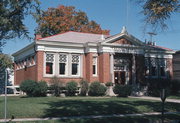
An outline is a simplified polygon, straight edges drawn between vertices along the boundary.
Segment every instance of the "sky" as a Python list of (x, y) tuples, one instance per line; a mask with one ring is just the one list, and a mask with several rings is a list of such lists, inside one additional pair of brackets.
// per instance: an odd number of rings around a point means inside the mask
[[(41, 4), (40, 6), (42, 10), (46, 10), (49, 8), (53, 7), (57, 7), (60, 5), (71, 6), (75, 6), (76, 10), (80, 10), (85, 12), (90, 20), (94, 20), (99, 24), (101, 25), (102, 29), (106, 29), (110, 30), (110, 35), (114, 35), (121, 32), (123, 26), (126, 26), (128, 33), (134, 36), (140, 40), (144, 42), (146, 38), (149, 41), (150, 37), (147, 33), (143, 31), (144, 26), (144, 22), (143, 20), (144, 16), (140, 13), (142, 9), (134, 0), (40, 0)], [(172, 16), (170, 20), (167, 21), (169, 27), (168, 30), (164, 31), (165, 32), (160, 32), (155, 36), (153, 38), (157, 45), (173, 49), (174, 50), (180, 50), (180, 14), (177, 14), (177, 13)], [(27, 39), (21, 39), (15, 38), (17, 39), (12, 39), (7, 41), (7, 43), (3, 49), (3, 53), (10, 54), (12, 54), (33, 42), (33, 40), (31, 41)], [(37, 26), (36, 22), (35, 21), (32, 16), (28, 15), (25, 19), (24, 22), (27, 27), (29, 31), (29, 35), (34, 38), (35, 31), (34, 33), (34, 31)]]

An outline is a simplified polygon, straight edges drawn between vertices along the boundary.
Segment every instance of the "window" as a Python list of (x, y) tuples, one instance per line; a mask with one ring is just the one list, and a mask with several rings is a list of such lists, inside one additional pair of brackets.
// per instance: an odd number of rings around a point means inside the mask
[(54, 59), (54, 55), (52, 54), (46, 54), (46, 74), (53, 74), (53, 67)]
[(153, 58), (151, 58), (151, 63), (150, 61), (151, 65), (151, 76), (157, 76), (157, 59)]
[(161, 77), (164, 77), (166, 75), (165, 70), (165, 59), (159, 59), (159, 73)]
[(67, 55), (63, 54), (60, 54), (59, 57), (59, 74), (61, 75), (65, 75), (66, 73), (67, 59)]
[(72, 55), (72, 75), (78, 75), (79, 73), (79, 65), (80, 59), (79, 55)]
[(97, 74), (97, 57), (93, 57), (93, 75), (96, 76)]
[(149, 58), (145, 58), (145, 76), (149, 76)]

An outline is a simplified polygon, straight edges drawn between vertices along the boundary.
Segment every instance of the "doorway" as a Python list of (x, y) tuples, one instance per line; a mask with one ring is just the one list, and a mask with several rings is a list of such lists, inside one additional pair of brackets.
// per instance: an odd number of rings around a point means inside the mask
[(115, 71), (114, 74), (114, 81), (117, 85), (118, 84), (124, 85), (126, 81), (126, 72), (124, 71)]

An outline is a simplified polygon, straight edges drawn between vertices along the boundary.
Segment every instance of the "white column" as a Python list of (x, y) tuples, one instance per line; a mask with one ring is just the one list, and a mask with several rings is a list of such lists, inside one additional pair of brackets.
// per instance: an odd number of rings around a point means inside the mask
[(136, 82), (136, 63), (135, 54), (133, 54), (132, 61), (132, 84), (135, 84)]
[(112, 52), (110, 55), (110, 70), (111, 80), (114, 85), (114, 54)]

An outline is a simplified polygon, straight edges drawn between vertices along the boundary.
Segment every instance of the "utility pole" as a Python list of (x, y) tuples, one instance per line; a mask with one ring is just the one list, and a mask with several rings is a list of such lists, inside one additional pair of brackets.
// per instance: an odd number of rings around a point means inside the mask
[(5, 69), (5, 98), (4, 111), (4, 117), (5, 123), (7, 122), (7, 87), (8, 75), (8, 71), (9, 70)]

